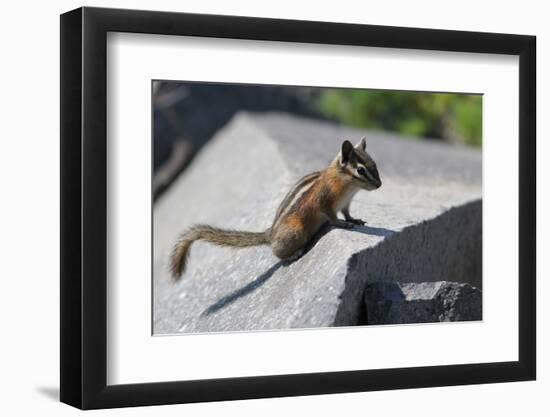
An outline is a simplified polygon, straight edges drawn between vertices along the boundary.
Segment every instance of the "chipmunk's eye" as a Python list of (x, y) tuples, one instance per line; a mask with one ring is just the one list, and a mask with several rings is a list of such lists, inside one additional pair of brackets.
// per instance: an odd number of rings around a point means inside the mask
[(359, 167), (357, 170), (358, 174), (362, 176), (366, 176), (366, 172), (364, 168), (363, 167)]

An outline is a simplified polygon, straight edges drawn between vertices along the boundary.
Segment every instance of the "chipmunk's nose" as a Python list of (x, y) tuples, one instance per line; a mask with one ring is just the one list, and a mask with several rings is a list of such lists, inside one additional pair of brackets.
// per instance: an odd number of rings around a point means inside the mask
[(377, 187), (375, 188), (380, 188), (382, 184), (378, 171), (379, 170), (375, 170), (375, 179), (376, 181), (374, 185)]

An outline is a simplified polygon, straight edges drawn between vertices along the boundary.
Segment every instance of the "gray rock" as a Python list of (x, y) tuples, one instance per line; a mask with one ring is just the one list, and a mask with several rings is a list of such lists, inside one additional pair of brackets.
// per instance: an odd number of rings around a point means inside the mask
[[(364, 287), (370, 282), (432, 282), (442, 280), (465, 283), (481, 289), (481, 153), (474, 149), (406, 138), (379, 132), (351, 129), (325, 122), (274, 113), (254, 114), (241, 113), (222, 129), (194, 159), (189, 167), (155, 203), (153, 218), (153, 331), (157, 334), (188, 332), (261, 330), (364, 324)], [(290, 265), (282, 265), (266, 246), (242, 249), (222, 248), (200, 242), (194, 243), (186, 273), (176, 284), (168, 276), (168, 261), (172, 246), (181, 232), (194, 223), (205, 223), (221, 227), (261, 232), (269, 227), (279, 203), (294, 182), (306, 173), (326, 167), (336, 154), (343, 139), (357, 140), (367, 134), (367, 148), (377, 162), (383, 185), (378, 191), (357, 193), (351, 208), (352, 215), (366, 221), (367, 225), (347, 230), (325, 228), (304, 256)]]
[(473, 321), (482, 319), (482, 295), (480, 290), (468, 284), (464, 284), (453, 282), (440, 281), (436, 282), (407, 283), (385, 282), (375, 282), (367, 284), (365, 290), (365, 296), (366, 320), (367, 324), (393, 324), (459, 321)]

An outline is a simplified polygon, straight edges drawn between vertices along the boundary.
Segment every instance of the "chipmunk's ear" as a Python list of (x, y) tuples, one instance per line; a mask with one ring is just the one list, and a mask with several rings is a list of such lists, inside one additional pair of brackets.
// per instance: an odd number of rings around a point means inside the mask
[(355, 146), (356, 149), (364, 151), (366, 150), (366, 137), (363, 137), (359, 143)]
[(347, 140), (342, 143), (341, 147), (340, 158), (340, 162), (343, 166), (344, 165), (349, 162), (354, 150), (353, 145)]

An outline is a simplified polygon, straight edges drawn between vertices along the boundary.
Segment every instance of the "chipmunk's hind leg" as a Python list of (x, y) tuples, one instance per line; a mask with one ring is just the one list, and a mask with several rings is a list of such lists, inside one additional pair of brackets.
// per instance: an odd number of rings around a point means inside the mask
[(279, 232), (274, 235), (271, 242), (271, 247), (274, 255), (284, 261), (292, 262), (302, 256), (304, 252), (304, 248), (307, 243), (307, 240), (303, 234), (299, 233), (284, 233)]
[(284, 259), (283, 261), (285, 264), (289, 264), (297, 260), (303, 256), (305, 252), (305, 250), (304, 248), (300, 248), (299, 250), (289, 257)]

